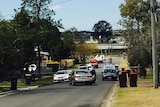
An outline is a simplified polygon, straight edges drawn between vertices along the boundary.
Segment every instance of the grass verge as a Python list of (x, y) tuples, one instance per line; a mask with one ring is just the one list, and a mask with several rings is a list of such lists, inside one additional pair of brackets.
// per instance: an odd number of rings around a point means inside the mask
[(117, 89), (115, 94), (114, 99), (113, 106), (111, 107), (137, 107), (135, 106), (140, 107), (160, 107), (160, 102), (159, 104), (160, 98), (160, 89), (155, 89), (153, 86), (153, 82), (152, 78), (148, 77), (150, 78), (147, 77), (146, 79), (138, 78), (137, 85), (138, 85), (137, 87), (133, 87), (119, 88)]
[[(30, 85), (28, 85), (24, 82), (21, 82), (19, 79), (17, 82), (17, 88), (25, 88), (31, 86), (41, 86), (49, 84), (52, 84), (53, 82), (52, 77), (50, 76), (46, 78), (41, 78), (41, 79), (34, 81), (36, 82), (31, 82)], [(7, 81), (0, 83), (0, 92), (2, 92), (10, 90), (11, 84), (11, 82), (5, 82)]]

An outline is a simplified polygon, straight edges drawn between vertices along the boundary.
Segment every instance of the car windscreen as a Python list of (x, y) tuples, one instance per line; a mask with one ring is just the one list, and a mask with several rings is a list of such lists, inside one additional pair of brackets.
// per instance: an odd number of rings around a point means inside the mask
[(106, 69), (105, 68), (104, 73), (115, 73), (117, 71), (113, 70)]

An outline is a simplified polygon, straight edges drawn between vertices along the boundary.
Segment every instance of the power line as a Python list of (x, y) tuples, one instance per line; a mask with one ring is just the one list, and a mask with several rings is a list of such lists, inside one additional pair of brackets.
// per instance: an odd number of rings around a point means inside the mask
[[(71, 0), (65, 0), (60, 2), (59, 2), (48, 5), (49, 6), (51, 6), (64, 3), (66, 2), (73, 1)], [(4, 15), (1, 16), (6, 17), (14, 15), (15, 14), (10, 14), (6, 15), (2, 16)]]
[(73, 1), (71, 0), (67, 0), (59, 2), (52, 4), (48, 5), (51, 6), (64, 3), (66, 2)]

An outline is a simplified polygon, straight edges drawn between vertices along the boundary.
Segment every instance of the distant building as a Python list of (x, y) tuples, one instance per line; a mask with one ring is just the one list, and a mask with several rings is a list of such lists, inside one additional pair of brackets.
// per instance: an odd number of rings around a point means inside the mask
[(113, 31), (113, 38), (111, 40), (110, 39), (108, 43), (104, 43), (102, 44), (98, 43), (98, 40), (94, 40), (92, 34), (94, 32), (84, 31), (82, 32), (85, 39), (85, 43), (96, 43), (100, 46), (98, 46), (100, 50), (106, 51), (113, 50), (126, 50), (128, 48), (125, 38), (121, 36), (121, 34), (119, 30), (115, 30), (117, 31)]
[(41, 64), (42, 66), (46, 66), (46, 65), (50, 60), (50, 56), (48, 52), (44, 52), (42, 51), (40, 52), (41, 60)]

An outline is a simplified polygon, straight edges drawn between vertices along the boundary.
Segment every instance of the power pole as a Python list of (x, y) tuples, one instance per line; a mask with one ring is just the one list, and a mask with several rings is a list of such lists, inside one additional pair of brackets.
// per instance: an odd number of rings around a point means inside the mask
[(41, 59), (40, 50), (40, 46), (38, 44), (38, 79), (42, 78), (41, 77)]
[(158, 88), (158, 67), (157, 52), (157, 41), (156, 26), (156, 13), (155, 4), (155, 0), (150, 0), (150, 4), (151, 8), (150, 7), (151, 11), (150, 10), (151, 14), (151, 24), (152, 38), (152, 57), (153, 71), (153, 80), (154, 88)]

